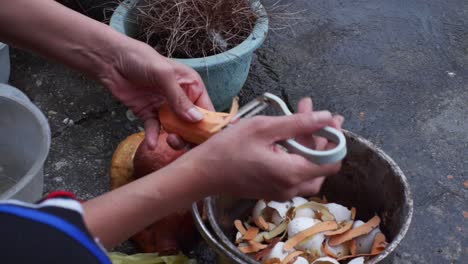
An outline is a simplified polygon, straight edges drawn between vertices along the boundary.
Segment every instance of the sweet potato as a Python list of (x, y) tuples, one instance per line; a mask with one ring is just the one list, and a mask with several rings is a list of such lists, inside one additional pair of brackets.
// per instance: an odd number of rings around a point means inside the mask
[(155, 149), (151, 150), (145, 142), (142, 142), (137, 149), (133, 159), (133, 166), (134, 170), (133, 175), (137, 179), (160, 169), (169, 164), (175, 160), (186, 152), (185, 150), (174, 150), (167, 144), (166, 140), (169, 135), (165, 132), (161, 132), (158, 138), (158, 144)]
[(185, 121), (180, 118), (173, 112), (168, 104), (162, 106), (159, 111), (159, 118), (162, 125), (167, 132), (177, 134), (189, 143), (200, 144), (205, 141), (218, 132), (224, 127), (229, 124), (231, 120), (238, 111), (238, 99), (234, 98), (230, 113), (216, 112), (206, 110), (198, 107), (198, 110), (204, 114), (204, 118), (200, 121), (196, 123), (192, 123)]

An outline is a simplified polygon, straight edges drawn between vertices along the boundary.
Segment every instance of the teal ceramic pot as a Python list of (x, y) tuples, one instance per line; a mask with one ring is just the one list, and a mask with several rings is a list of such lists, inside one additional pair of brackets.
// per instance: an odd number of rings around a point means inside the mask
[[(202, 58), (180, 59), (174, 58), (178, 61), (195, 69), (201, 76), (206, 86), (211, 99), (217, 111), (222, 111), (228, 109), (231, 105), (233, 98), (238, 95), (246, 80), (248, 75), (252, 58), (253, 52), (261, 46), (265, 39), (268, 31), (268, 20), (266, 12), (258, 0), (253, 2), (260, 15), (261, 19), (258, 20), (251, 35), (244, 41), (234, 48), (219, 54)], [(139, 1), (135, 0), (127, 0), (118, 6), (111, 17), (110, 26), (116, 30), (130, 37), (134, 37), (138, 34), (137, 26), (132, 18), (132, 8)]]

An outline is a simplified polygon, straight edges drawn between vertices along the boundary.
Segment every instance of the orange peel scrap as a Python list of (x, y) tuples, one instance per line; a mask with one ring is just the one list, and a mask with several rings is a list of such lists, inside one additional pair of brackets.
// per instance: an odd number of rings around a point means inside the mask
[(273, 259), (269, 259), (263, 262), (263, 264), (281, 264), (281, 260), (278, 258), (271, 258)]
[(248, 228), (243, 237), (244, 240), (252, 240), (258, 235), (259, 231), (260, 230), (256, 227), (251, 227), (249, 228)]
[[(386, 236), (382, 233), (378, 233), (375, 238), (372, 246), (371, 253), (363, 254), (356, 254), (357, 250), (356, 239), (351, 240), (351, 247), (350, 249), (351, 255), (346, 256), (336, 259), (339, 261), (345, 260), (351, 258), (365, 256), (374, 256), (379, 254), (383, 252), (388, 244), (386, 241)], [(353, 241), (354, 243), (354, 250), (353, 247)]]
[(260, 229), (269, 231), (269, 225), (263, 217), (264, 216), (259, 216), (259, 217), (254, 219), (254, 222)]
[(350, 242), (350, 251), (351, 255), (356, 255), (357, 253), (357, 241), (356, 239), (352, 239)]
[(304, 240), (318, 233), (337, 229), (338, 227), (337, 223), (334, 221), (325, 221), (327, 222), (322, 222), (315, 225), (297, 234), (291, 238), (286, 241), (284, 245), (284, 249), (285, 251), (289, 251), (291, 250), (300, 243)]
[(247, 231), (244, 226), (242, 222), (241, 221), (237, 219), (237, 220), (234, 221), (234, 224), (237, 230), (243, 235), (245, 235)]
[(281, 239), (279, 238), (274, 238), (266, 248), (260, 251), (255, 255), (254, 259), (258, 261), (259, 260), (263, 258), (265, 256), (269, 254), (272, 250), (274, 246), (276, 246), (277, 243), (281, 241)]
[(332, 236), (344, 233), (345, 232), (346, 232), (352, 228), (354, 221), (349, 221), (345, 223), (346, 224), (342, 226), (336, 230), (332, 231), (325, 232), (324, 235), (327, 236)]
[(281, 264), (289, 264), (294, 262), (296, 258), (304, 253), (305, 252), (299, 251), (295, 251), (291, 253), (286, 256), (283, 260), (282, 262), (281, 260)]
[(355, 220), (356, 214), (356, 209), (357, 208), (353, 207), (351, 209), (351, 220)]
[(322, 250), (327, 256), (337, 259), (335, 258), (339, 257), (330, 250), (328, 245), (326, 241), (324, 241), (324, 243), (322, 245)]
[(341, 244), (352, 239), (369, 233), (380, 224), (380, 217), (376, 215), (367, 222), (364, 224), (356, 228), (347, 231), (347, 232), (331, 237), (330, 241), (329, 242), (330, 246), (336, 246)]
[(379, 233), (377, 234), (376, 235), (372, 246), (371, 253), (372, 254), (378, 254), (382, 252), (386, 247), (389, 244), (386, 242), (386, 238), (384, 234), (383, 233)]

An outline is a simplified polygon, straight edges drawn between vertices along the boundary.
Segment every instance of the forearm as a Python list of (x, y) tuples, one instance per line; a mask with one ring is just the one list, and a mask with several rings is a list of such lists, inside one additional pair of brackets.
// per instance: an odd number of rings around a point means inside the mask
[(117, 59), (114, 56), (112, 51), (116, 50), (118, 45), (125, 45), (129, 38), (113, 30), (108, 26), (91, 19), (72, 10), (54, 1), (48, 0), (0, 0), (0, 41), (11, 44), (19, 48), (28, 50), (57, 61), (86, 74), (92, 78), (99, 79)]
[(192, 203), (201, 199), (206, 196), (210, 195), (210, 188), (213, 188), (212, 184), (203, 176), (203, 173), (196, 169), (195, 164), (188, 159), (181, 162), (176, 162), (158, 171), (103, 195), (84, 203), (85, 213), (85, 221), (92, 234), (100, 239), (106, 248), (110, 248), (124, 241), (134, 234), (160, 219), (168, 215), (173, 212), (189, 208)]

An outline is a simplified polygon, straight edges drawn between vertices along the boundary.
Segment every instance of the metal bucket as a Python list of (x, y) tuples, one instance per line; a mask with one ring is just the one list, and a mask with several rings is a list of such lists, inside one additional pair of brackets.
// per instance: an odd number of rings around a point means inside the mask
[(5, 44), (0, 42), (0, 83), (6, 83), (9, 81), (10, 71), (10, 64), (9, 47)]
[(0, 199), (15, 199), (30, 202), (36, 201), (42, 196), (43, 190), (43, 165), (47, 156), (49, 151), (51, 138), (49, 125), (45, 117), (39, 109), (19, 90), (11, 86), (0, 83)]
[[(321, 194), (326, 196), (329, 201), (357, 208), (357, 219), (368, 220), (376, 213), (382, 218), (381, 228), (390, 243), (384, 252), (368, 260), (366, 264), (383, 263), (392, 263), (393, 257), (392, 253), (404, 237), (409, 227), (413, 211), (413, 201), (411, 197), (410, 190), (406, 177), (394, 161), (381, 150), (368, 141), (350, 132), (344, 131), (347, 139), (347, 148), (349, 152), (343, 163), (343, 167), (339, 174), (328, 178), (323, 186)], [(235, 219), (246, 219), (251, 213), (256, 200), (234, 198), (225, 196), (205, 198), (205, 206), (207, 211), (209, 227), (205, 225), (196, 207), (192, 208), (195, 221), (200, 233), (210, 246), (216, 250), (220, 257), (219, 262), (224, 261), (231, 263), (260, 264), (239, 251), (233, 243), (236, 232), (233, 223)]]

